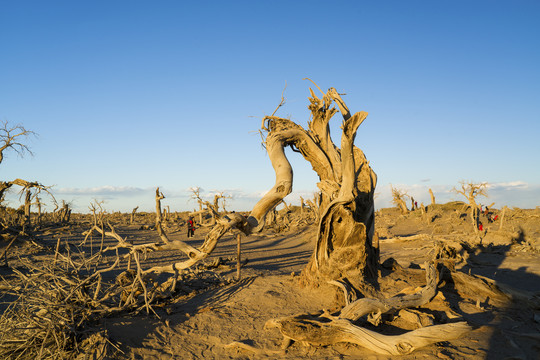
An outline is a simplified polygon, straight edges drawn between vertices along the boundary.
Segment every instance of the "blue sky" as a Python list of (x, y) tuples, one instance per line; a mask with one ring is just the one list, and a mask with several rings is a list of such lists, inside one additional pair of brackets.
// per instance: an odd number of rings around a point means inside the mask
[[(92, 199), (104, 200), (107, 210), (153, 209), (154, 188), (160, 185), (172, 210), (193, 209), (189, 188), (197, 185), (208, 198), (217, 190), (234, 196), (228, 207), (247, 211), (274, 183), (274, 174), (257, 132), (262, 117), (273, 112), (285, 87), (286, 104), (276, 113), (304, 125), (308, 122), (307, 99), (311, 83), (302, 79), (309, 76), (323, 89), (334, 87), (343, 93), (351, 111), (366, 111), (370, 114), (359, 130), (355, 144), (364, 151), (378, 176), (377, 207), (389, 206), (389, 184), (403, 188), (420, 201), (428, 202), (430, 186), (441, 202), (460, 198), (448, 191), (461, 180), (492, 183), (486, 203), (533, 208), (540, 204), (540, 28), (540, 1), (246, 1), (0, 1), (0, 118), (35, 131), (39, 136), (27, 141), (35, 155), (21, 158), (9, 152), (0, 167), (0, 180), (23, 178), (54, 186), (56, 197), (71, 202), (76, 210), (84, 212)], [(295, 204), (299, 195), (312, 196), (318, 179), (308, 163), (292, 152), (290, 156), (295, 173), (294, 192), (287, 199)], [(339, 114), (332, 126), (334, 141), (339, 144)]]

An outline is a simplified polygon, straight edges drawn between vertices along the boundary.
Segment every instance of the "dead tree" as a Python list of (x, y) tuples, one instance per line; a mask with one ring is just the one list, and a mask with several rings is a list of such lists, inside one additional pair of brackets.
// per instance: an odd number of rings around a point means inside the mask
[[(69, 222), (71, 213), (70, 204), (68, 203), (64, 200), (62, 200), (62, 205), (58, 211), (57, 212), (57, 221), (61, 224), (66, 224)], [(56, 205), (55, 212), (57, 208), (58, 210), (58, 204), (54, 204)]]
[(461, 188), (454, 187), (452, 190), (456, 193), (464, 196), (468, 200), (470, 209), (470, 214), (475, 233), (478, 234), (478, 230), (479, 206), (476, 202), (476, 198), (480, 196), (487, 197), (487, 188), (488, 184), (487, 182), (479, 183), (468, 182), (464, 181), (460, 181)]
[(301, 215), (303, 218), (304, 214), (305, 202), (303, 198), (303, 197), (300, 196), (300, 207)]
[(42, 216), (43, 216), (42, 212), (42, 208), (43, 204), (42, 205), (41, 200), (40, 198), (36, 196), (35, 199), (35, 205), (37, 206), (38, 212), (37, 223), (40, 227), (42, 223)]
[[(32, 182), (20, 179), (16, 179), (8, 182), (4, 181), (0, 181), (0, 202), (4, 197), (6, 192), (15, 185), (21, 187), (20, 194), (25, 194), (25, 203), (22, 209), (22, 223), (17, 224), (23, 226), (23, 234), (30, 225), (31, 218), (31, 208), (32, 200), (38, 196), (42, 191), (46, 192), (51, 197), (53, 201), (56, 201), (53, 195), (49, 191), (50, 187), (47, 187), (37, 182)], [(31, 190), (34, 190), (34, 194), (32, 196)]]
[(4, 151), (10, 149), (14, 151), (21, 156), (25, 153), (32, 155), (32, 153), (27, 145), (19, 140), (23, 138), (27, 138), (32, 135), (35, 135), (35, 133), (29, 130), (25, 129), (22, 125), (18, 125), (12, 126), (6, 121), (0, 121), (0, 165), (4, 158)]
[(25, 193), (24, 214), (23, 229), (23, 233), (25, 233), (26, 229), (30, 227), (31, 225), (31, 210), (32, 196), (31, 192), (28, 188)]
[(502, 213), (500, 223), (499, 230), (502, 230), (505, 218), (505, 214), (507, 209), (507, 206), (504, 206), (502, 210)]
[(198, 187), (193, 187), (192, 189), (191, 187), (192, 194), (193, 192), (192, 199), (193, 199), (197, 200), (199, 207), (199, 213), (198, 211), (199, 219), (199, 224), (202, 224), (203, 220), (203, 210), (202, 205), (203, 207), (203, 201), (201, 197), (200, 196), (200, 188)]
[(392, 201), (400, 210), (403, 215), (407, 215), (409, 211), (406, 205), (404, 198), (410, 196), (404, 191), (399, 189), (392, 186), (391, 185), (391, 190), (393, 199)]
[[(354, 285), (376, 276), (376, 266), (378, 262), (378, 244), (372, 244), (374, 229), (374, 203), (373, 198), (376, 181), (376, 177), (362, 151), (353, 144), (357, 130), (368, 114), (364, 112), (358, 112), (352, 115), (335, 88), (331, 88), (319, 99), (311, 89), (310, 105), (311, 117), (307, 131), (290, 120), (268, 115), (263, 120), (263, 130), (267, 131), (266, 146), (271, 161), (276, 171), (276, 185), (273, 190), (280, 200), (292, 190), (292, 169), (284, 153), (284, 148), (288, 146), (300, 153), (313, 167), (320, 179), (317, 185), (321, 191), (319, 199), (319, 222), (316, 247), (313, 256), (303, 272), (304, 282), (315, 285), (322, 281), (348, 281)], [(339, 110), (343, 118), (341, 142), (341, 150), (334, 144), (330, 136), (329, 121)], [(258, 203), (259, 207), (267, 203), (264, 198)], [(258, 210), (256, 204), (252, 214)]]
[(313, 200), (306, 200), (306, 204), (309, 206), (310, 210), (314, 217), (315, 221), (317, 221), (318, 223), (319, 217), (320, 209), (318, 201), (319, 197), (320, 199), (320, 194), (318, 193), (314, 193)]
[(138, 210), (138, 206), (134, 208), (133, 209), (131, 213), (130, 222), (130, 224), (133, 224), (134, 223), (136, 211)]
[[(311, 117), (307, 130), (290, 120), (271, 115), (263, 118), (262, 131), (266, 134), (265, 145), (270, 160), (276, 173), (276, 183), (255, 206), (247, 219), (236, 213), (227, 214), (219, 218), (216, 225), (207, 235), (203, 244), (196, 253), (191, 254), (189, 260), (173, 265), (177, 269), (188, 267), (205, 258), (213, 251), (220, 237), (232, 228), (238, 228), (248, 235), (263, 222), (267, 213), (275, 208), (292, 190), (293, 175), (291, 166), (285, 154), (285, 148), (290, 147), (293, 151), (298, 152), (310, 163), (320, 179), (318, 186), (321, 191), (318, 202), (320, 212), (316, 246), (312, 257), (303, 272), (304, 282), (313, 285), (329, 281), (347, 281), (354, 285), (360, 286), (365, 279), (376, 277), (378, 260), (378, 243), (373, 243), (374, 227), (374, 191), (376, 183), (376, 176), (362, 151), (354, 145), (357, 129), (367, 116), (367, 112), (358, 112), (352, 115), (339, 94), (334, 88), (330, 88), (320, 99), (311, 89), (310, 105)], [(338, 112), (338, 107), (343, 117), (341, 143), (341, 149), (335, 145), (330, 136), (329, 120)]]
[(226, 206), (228, 206), (227, 201), (228, 199), (232, 199), (233, 197), (230, 195), (224, 195), (224, 193), (222, 193), (222, 195), (221, 199), (222, 203), (221, 206), (224, 212), (227, 212)]
[(431, 188), (430, 187), (429, 191), (431, 199), (431, 204), (432, 206), (436, 204), (435, 199), (435, 197)]
[[(212, 220), (211, 225), (215, 225), (216, 221), (216, 217), (219, 213), (219, 200), (225, 198), (224, 194), (223, 192), (219, 192), (214, 195), (213, 203), (211, 205), (207, 203), (207, 207), (210, 206), (211, 208), (211, 212)], [(224, 199), (223, 202), (223, 208), (225, 205)]]
[(170, 208), (168, 204), (166, 207), (165, 205), (164, 212), (164, 219), (167, 223), (169, 221), (170, 213)]
[(163, 194), (159, 191), (159, 187), (157, 187), (156, 190), (155, 200), (156, 202), (156, 224), (155, 226), (160, 236), (163, 234), (162, 223), (161, 201), (161, 200), (165, 198)]
[(219, 211), (219, 200), (221, 197), (221, 195), (219, 194), (215, 194), (212, 206), (212, 211), (213, 209), (212, 213), (211, 211), (212, 219), (211, 225), (214, 225), (216, 222), (216, 215)]
[[(201, 225), (208, 226), (208, 225), (213, 226), (216, 224), (217, 219), (219, 216), (219, 200), (223, 198), (223, 208), (225, 209), (225, 199), (226, 197), (223, 192), (217, 193), (214, 196), (213, 202), (211, 203), (208, 201), (202, 199), (200, 193), (200, 188), (196, 187), (191, 189), (192, 193), (193, 193), (192, 198), (197, 200), (199, 204), (199, 211), (194, 211), (188, 215), (191, 216), (199, 215), (199, 222)], [(210, 224), (202, 224), (202, 217), (204, 213), (210, 213), (212, 218)], [(202, 208), (203, 204), (207, 208), (205, 209)]]

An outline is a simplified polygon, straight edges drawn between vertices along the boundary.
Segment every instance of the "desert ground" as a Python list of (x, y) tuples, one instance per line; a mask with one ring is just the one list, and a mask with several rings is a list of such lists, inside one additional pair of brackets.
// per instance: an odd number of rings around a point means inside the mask
[[(380, 262), (377, 285), (387, 297), (413, 293), (426, 286), (426, 263), (435, 262), (438, 272), (436, 295), (421, 306), (380, 314), (375, 325), (365, 316), (355, 322), (357, 326), (390, 336), (431, 325), (464, 321), (472, 328), (458, 339), (436, 342), (401, 356), (382, 355), (347, 341), (320, 347), (297, 340), (285, 347), (281, 331), (267, 324), (268, 320), (300, 314), (337, 314), (344, 304), (343, 290), (333, 285), (314, 287), (300, 285), (300, 274), (314, 252), (318, 220), (307, 210), (293, 205), (278, 211), (274, 221), (250, 236), (241, 236), (241, 267), (239, 280), (237, 266), (238, 230), (231, 230), (223, 236), (209, 258), (178, 274), (167, 296), (153, 296), (150, 284), (145, 282), (147, 292), (133, 290), (137, 281), (119, 284), (119, 275), (125, 274), (129, 264), (131, 269), (165, 266), (186, 259), (179, 250), (145, 251), (140, 258), (132, 259), (124, 247), (104, 252), (119, 243), (111, 231), (133, 246), (161, 242), (152, 213), (123, 214), (102, 212), (100, 218), (87, 214), (72, 214), (68, 221), (59, 222), (46, 213), (32, 232), (14, 238), (7, 230), (1, 240), (0, 295), (1, 326), (0, 355), (7, 359), (49, 358), (104, 359), (386, 359), (395, 357), (405, 359), (540, 359), (540, 209), (492, 209), (492, 217), (499, 215), (493, 223), (481, 217), (485, 227), (480, 233), (474, 232), (465, 202), (429, 205), (425, 211), (415, 210), (403, 215), (397, 207), (376, 210), (375, 227), (379, 240)], [(171, 241), (180, 240), (197, 248), (212, 228), (210, 216), (205, 215), (201, 223), (196, 215), (195, 237), (187, 238), (186, 221), (189, 213), (168, 213), (163, 220), (163, 229)], [(95, 224), (106, 232), (88, 232)]]

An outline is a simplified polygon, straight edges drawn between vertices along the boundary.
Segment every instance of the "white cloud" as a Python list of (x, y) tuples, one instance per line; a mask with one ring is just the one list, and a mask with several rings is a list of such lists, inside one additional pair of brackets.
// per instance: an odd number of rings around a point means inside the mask
[(129, 194), (140, 193), (149, 191), (149, 189), (145, 189), (133, 187), (125, 186), (118, 186), (106, 185), (104, 186), (95, 187), (87, 188), (65, 188), (53, 189), (53, 193), (61, 195), (100, 195), (123, 194)]
[(529, 188), (529, 184), (523, 181), (513, 181), (511, 182), (505, 182), (489, 184), (487, 185), (488, 189), (498, 190), (499, 189), (509, 190), (520, 189), (527, 189)]
[[(99, 187), (83, 188), (65, 188), (53, 189), (54, 194), (58, 201), (65, 200), (71, 204), (76, 212), (87, 212), (89, 204), (95, 200), (100, 201), (105, 201), (105, 208), (109, 211), (129, 211), (139, 205), (139, 211), (154, 211), (155, 201), (154, 196), (156, 188), (143, 188), (127, 186), (117, 186), (108, 185)], [(531, 184), (519, 180), (507, 182), (491, 183), (488, 190), (488, 197), (479, 199), (481, 204), (488, 204), (495, 202), (495, 207), (500, 208), (504, 206), (527, 208), (534, 208), (540, 205), (540, 184)], [(427, 204), (431, 203), (429, 188), (433, 190), (437, 203), (445, 203), (451, 201), (465, 201), (464, 197), (451, 191), (456, 184), (429, 184), (422, 182), (417, 184), (393, 184), (394, 187), (407, 191), (417, 202)], [(249, 211), (267, 193), (269, 189), (247, 192), (237, 188), (204, 190), (200, 188), (201, 198), (211, 201), (216, 193), (222, 193), (232, 198), (227, 201), (227, 209), (241, 211)], [(165, 198), (161, 203), (165, 206), (170, 206), (171, 211), (179, 211), (192, 210), (199, 207), (195, 200), (191, 199), (192, 193), (190, 189), (171, 189), (163, 187), (159, 189), (164, 192)], [(393, 206), (391, 193), (390, 184), (380, 185), (376, 188), (375, 204), (377, 209)], [(302, 189), (294, 191), (284, 199), (288, 204), (299, 205), (301, 196), (305, 199), (312, 199), (315, 191)], [(18, 207), (21, 203), (17, 193), (10, 193), (7, 197), (10, 206)], [(51, 210), (54, 206), (50, 203), (45, 210)], [(44, 197), (43, 202), (48, 200)]]

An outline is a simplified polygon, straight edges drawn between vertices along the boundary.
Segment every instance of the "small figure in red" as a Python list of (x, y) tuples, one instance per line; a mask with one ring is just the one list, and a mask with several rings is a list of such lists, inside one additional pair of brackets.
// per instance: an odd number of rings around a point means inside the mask
[(190, 216), (188, 219), (187, 224), (188, 231), (187, 236), (189, 238), (194, 236), (194, 224), (193, 217)]

